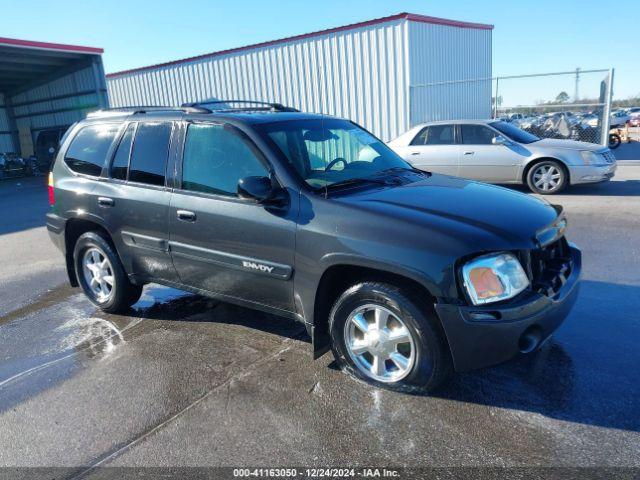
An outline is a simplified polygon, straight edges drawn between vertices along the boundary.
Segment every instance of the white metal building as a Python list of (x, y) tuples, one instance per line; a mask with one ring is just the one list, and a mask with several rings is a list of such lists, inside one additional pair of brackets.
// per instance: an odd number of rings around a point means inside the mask
[(440, 84), (448, 81), (491, 77), (492, 42), (491, 37), (493, 26), (449, 20), (406, 13), (336, 28), (106, 75), (112, 107), (139, 105), (179, 105), (183, 103), (219, 99), (244, 99), (277, 102), (305, 111), (324, 113), (352, 119), (386, 141), (396, 137), (417, 123), (430, 120), (461, 118), (488, 118), (491, 113), (491, 82)]
[(73, 123), (83, 118), (88, 112), (108, 105), (106, 86), (101, 56), (104, 50), (97, 48), (4, 38), (0, 38), (0, 152), (15, 152), (27, 157), (40, 147), (46, 157), (49, 148), (57, 146), (59, 136)]

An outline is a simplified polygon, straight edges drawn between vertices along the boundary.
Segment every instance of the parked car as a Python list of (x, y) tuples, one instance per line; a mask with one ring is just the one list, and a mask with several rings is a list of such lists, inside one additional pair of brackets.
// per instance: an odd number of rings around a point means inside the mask
[(628, 125), (628, 126), (633, 127), (640, 127), (640, 112), (638, 113), (633, 113), (629, 116)]
[(20, 156), (15, 153), (9, 152), (4, 153), (0, 153), (0, 178), (14, 177), (18, 176), (22, 176), (26, 174), (27, 170), (25, 162)]
[(556, 330), (575, 302), (581, 266), (581, 252), (565, 239), (566, 219), (561, 209), (542, 200), (499, 187), (416, 170), (375, 137), (349, 120), (295, 112), (283, 106), (244, 103), (221, 112), (198, 105), (177, 109), (145, 108), (99, 112), (76, 125), (62, 143), (49, 178), (51, 209), (46, 222), (52, 239), (64, 254), (71, 285), (81, 286), (89, 300), (106, 312), (125, 311), (139, 299), (144, 284), (154, 282), (299, 320), (308, 329), (316, 358), (330, 347), (339, 365), (352, 374), (373, 384), (408, 391), (431, 390), (445, 379), (452, 367), (460, 371), (496, 364), (520, 352), (532, 353)]
[(628, 121), (630, 117), (625, 111), (619, 110), (620, 111), (613, 112), (610, 117), (610, 127), (623, 127)]
[(508, 184), (526, 184), (533, 192), (541, 194), (557, 194), (569, 185), (606, 181), (613, 177), (616, 169), (616, 159), (608, 148), (595, 144), (570, 140), (542, 139), (505, 122), (490, 120), (461, 120), (446, 122), (436, 122), (418, 125), (389, 143), (390, 147), (418, 169), (495, 183)]

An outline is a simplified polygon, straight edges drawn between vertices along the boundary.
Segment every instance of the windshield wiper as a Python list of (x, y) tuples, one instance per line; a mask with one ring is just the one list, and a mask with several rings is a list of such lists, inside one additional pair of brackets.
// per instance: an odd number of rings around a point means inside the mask
[(389, 185), (391, 184), (388, 181), (383, 179), (368, 177), (352, 177), (354, 178), (347, 179), (327, 185), (325, 188), (329, 190), (330, 189), (359, 185), (370, 183), (370, 184)]
[(431, 173), (418, 169), (414, 167), (393, 167), (379, 171), (377, 175), (378, 177), (382, 174), (387, 174), (398, 173), (409, 172), (418, 174), (426, 176), (431, 176)]

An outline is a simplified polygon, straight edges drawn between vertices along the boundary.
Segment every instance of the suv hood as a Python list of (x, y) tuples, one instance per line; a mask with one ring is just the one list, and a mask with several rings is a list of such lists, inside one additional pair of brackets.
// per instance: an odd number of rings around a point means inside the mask
[(571, 140), (563, 139), (542, 139), (531, 144), (533, 145), (543, 147), (566, 149), (577, 150), (581, 150), (598, 151), (604, 148), (602, 145), (591, 143)]
[[(425, 229), (433, 235), (439, 234), (458, 242), (465, 243), (471, 250), (519, 249), (534, 248), (544, 232), (558, 219), (558, 211), (546, 201), (501, 187), (444, 175), (434, 174), (430, 178), (400, 186), (385, 188), (376, 188), (341, 197), (340, 201), (356, 207), (410, 223), (412, 227)], [(412, 235), (409, 229), (395, 234)]]

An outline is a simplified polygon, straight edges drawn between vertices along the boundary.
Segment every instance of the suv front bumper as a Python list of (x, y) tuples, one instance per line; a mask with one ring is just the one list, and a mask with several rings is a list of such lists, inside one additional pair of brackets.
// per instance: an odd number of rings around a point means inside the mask
[(507, 305), (463, 306), (436, 303), (435, 308), (441, 320), (451, 351), (456, 371), (466, 371), (496, 364), (507, 360), (519, 353), (527, 353), (534, 350), (551, 336), (563, 321), (575, 303), (579, 289), (579, 280), (581, 268), (581, 250), (570, 244), (572, 270), (565, 283), (553, 297), (535, 293), (516, 303)]

